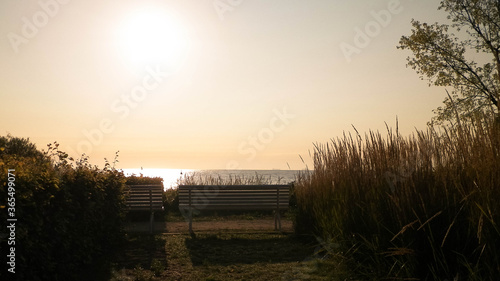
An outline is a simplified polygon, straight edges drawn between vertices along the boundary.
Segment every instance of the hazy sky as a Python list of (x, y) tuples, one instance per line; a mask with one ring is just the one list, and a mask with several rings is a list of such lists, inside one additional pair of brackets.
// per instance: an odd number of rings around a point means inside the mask
[(401, 36), (410, 34), (410, 20), (414, 18), (426, 22), (445, 21), (446, 14), (437, 10), (438, 0), (375, 0), (371, 1), (307, 0), (253, 0), (111, 1), (26, 0), (0, 2), (0, 134), (27, 137), (41, 148), (56, 140), (64, 150), (75, 156), (87, 152), (95, 164), (102, 165), (104, 157), (111, 158), (120, 150), (119, 168), (232, 168), (289, 169), (305, 168), (298, 155), (310, 162), (308, 152), (316, 141), (323, 143), (352, 130), (351, 123), (361, 132), (372, 130), (386, 131), (384, 121), (393, 126), (397, 115), (401, 132), (409, 135), (415, 128), (423, 129), (433, 115), (432, 110), (440, 105), (445, 95), (444, 89), (428, 86), (413, 70), (406, 67), (407, 52), (395, 49)]

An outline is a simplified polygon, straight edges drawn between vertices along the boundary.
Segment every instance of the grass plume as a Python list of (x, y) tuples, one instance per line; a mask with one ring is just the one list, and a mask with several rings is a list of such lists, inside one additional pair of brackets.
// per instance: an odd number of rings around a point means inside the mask
[(418, 131), (407, 137), (402, 137), (397, 130), (387, 129), (387, 136), (369, 131), (363, 138), (356, 130), (356, 135), (346, 134), (325, 144), (316, 144), (313, 155), (314, 172), (299, 175), (295, 191), (298, 209), (296, 227), (298, 233), (310, 230), (324, 239), (340, 245), (346, 261), (358, 274), (360, 279), (385, 278), (401, 280), (493, 280), (500, 273), (500, 203), (500, 131), (497, 125), (480, 119), (454, 129), (443, 128), (438, 130), (431, 127), (424, 131)]

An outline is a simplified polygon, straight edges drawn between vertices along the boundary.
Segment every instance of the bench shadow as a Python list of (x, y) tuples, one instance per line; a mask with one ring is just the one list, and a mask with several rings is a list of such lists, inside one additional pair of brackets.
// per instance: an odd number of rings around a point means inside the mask
[(119, 268), (133, 269), (140, 265), (143, 268), (150, 268), (154, 260), (166, 261), (165, 244), (165, 238), (146, 234), (129, 234), (127, 241), (124, 245), (119, 256), (117, 257), (116, 262)]
[(193, 266), (208, 265), (222, 265), (245, 264), (250, 264), (262, 262), (269, 263), (275, 263), (298, 262), (302, 261), (313, 254), (314, 248), (311, 244), (307, 244), (290, 236), (272, 237), (250, 237), (250, 236), (242, 238), (238, 237), (222, 237), (219, 235), (209, 235), (205, 237), (191, 238), (186, 238), (185, 243), (187, 249), (188, 249)]

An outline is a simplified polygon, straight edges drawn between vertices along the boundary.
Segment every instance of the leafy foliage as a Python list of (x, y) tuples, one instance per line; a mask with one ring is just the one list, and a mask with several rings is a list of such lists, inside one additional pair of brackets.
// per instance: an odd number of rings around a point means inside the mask
[(163, 178), (159, 177), (146, 177), (141, 174), (140, 176), (134, 175), (128, 176), (126, 179), (126, 184), (129, 185), (151, 185), (162, 184), (163, 182)]
[(26, 157), (33, 158), (38, 160), (43, 161), (44, 155), (43, 153), (37, 150), (36, 146), (29, 141), (29, 139), (23, 138), (15, 138), (9, 135), (6, 137), (0, 137), (0, 155), (14, 155), (18, 157)]
[[(0, 207), (6, 205), (7, 169), (15, 169), (15, 184), (16, 216), (18, 220), (16, 227), (16, 277), (20, 280), (105, 280), (110, 268), (109, 261), (124, 240), (123, 226), (125, 205), (123, 193), (125, 178), (123, 174), (112, 168), (101, 169), (88, 163), (88, 158), (84, 156), (78, 161), (71, 160), (66, 153), (59, 151), (57, 143), (48, 145), (48, 150), (44, 152), (38, 151), (34, 145), (27, 140), (9, 136), (0, 139), (0, 158)], [(1, 212), (0, 220), (6, 221), (6, 212)], [(6, 242), (2, 237), (2, 249)], [(4, 265), (5, 256), (1, 258)]]
[(164, 208), (167, 212), (172, 213), (179, 213), (180, 215), (179, 206), (179, 202), (178, 189), (167, 189), (163, 194)]
[[(461, 117), (471, 117), (485, 113), (491, 116), (499, 115), (500, 101), (500, 4), (497, 0), (443, 0), (440, 5), (440, 9), (445, 10), (453, 24), (427, 24), (412, 19), (413, 30), (411, 35), (402, 37), (398, 48), (411, 50), (414, 56), (408, 58), (408, 65), (417, 71), (423, 80), (425, 76), (431, 84), (438, 86), (449, 86), (453, 88), (453, 92), (444, 100), (444, 106), (435, 110), (436, 116), (432, 122), (436, 124), (454, 120), (457, 112)], [(489, 62), (482, 64), (467, 58), (467, 52), (475, 51), (488, 58)], [(464, 29), (467, 35), (465, 39), (461, 39), (451, 31), (452, 28), (458, 31)]]

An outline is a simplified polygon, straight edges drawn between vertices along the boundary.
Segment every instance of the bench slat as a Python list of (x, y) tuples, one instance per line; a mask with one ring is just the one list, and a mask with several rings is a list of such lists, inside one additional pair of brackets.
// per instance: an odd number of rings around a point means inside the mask
[[(276, 196), (278, 191), (274, 190), (272, 191), (263, 192), (261, 191), (256, 191), (248, 192), (250, 191), (240, 192), (236, 191), (226, 192), (216, 192), (218, 193), (213, 192), (209, 192), (191, 191), (191, 196), (198, 195), (202, 195), (206, 196), (215, 195), (239, 195), (243, 196), (252, 195)], [(187, 192), (179, 192), (179, 195), (184, 196), (189, 196), (189, 191), (185, 191)], [(290, 192), (286, 191), (281, 192), (280, 190), (280, 195), (288, 195), (289, 193)]]
[[(227, 199), (214, 198), (210, 199), (204, 198), (202, 199), (193, 199), (191, 200), (191, 204), (203, 204), (207, 202), (230, 202), (234, 201), (239, 202), (253, 202), (257, 203), (262, 202), (262, 203), (267, 202), (281, 202), (286, 203), (290, 201), (286, 198), (281, 198), (278, 200), (275, 198), (264, 199), (256, 198), (258, 199), (246, 198), (225, 198)], [(179, 200), (179, 203), (184, 204), (189, 204), (189, 200), (183, 199), (184, 200)]]
[(288, 185), (183, 185), (179, 186), (179, 191), (188, 189), (195, 190), (275, 190), (279, 188), (280, 189), (287, 189), (287, 190), (291, 187)]
[[(255, 198), (259, 197), (263, 198), (268, 197), (270, 198), (279, 196), (278, 195), (276, 191), (273, 193), (264, 194), (258, 193), (230, 193), (208, 194), (192, 192), (191, 193), (191, 197), (205, 198), (208, 197), (229, 198), (232, 197), (243, 197), (241, 198), (250, 197), (255, 197)], [(280, 192), (279, 197), (289, 197), (289, 193)], [(187, 194), (179, 194), (179, 197), (184, 197), (188, 198), (189, 197), (189, 193), (185, 193)]]
[[(258, 205), (238, 204), (208, 204), (210, 205), (203, 206), (199, 206), (199, 209), (194, 206), (191, 207), (195, 210), (250, 210), (274, 210), (278, 209), (283, 210), (288, 209), (288, 205), (283, 204), (278, 207), (274, 204), (262, 204)], [(189, 205), (179, 205), (180, 210), (181, 209), (189, 209)]]

